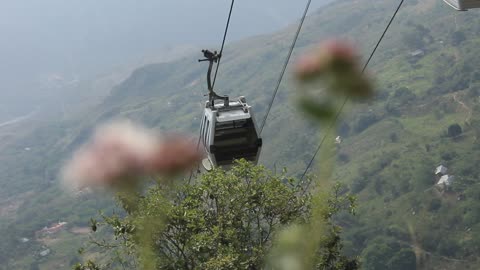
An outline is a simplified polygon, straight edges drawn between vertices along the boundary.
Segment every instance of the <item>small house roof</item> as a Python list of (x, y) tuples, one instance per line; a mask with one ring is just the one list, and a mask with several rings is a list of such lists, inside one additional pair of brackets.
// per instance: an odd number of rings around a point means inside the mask
[(448, 168), (442, 165), (441, 165), (437, 167), (435, 171), (435, 174), (440, 174), (444, 175), (448, 172)]
[(50, 249), (45, 249), (47, 250), (44, 250), (39, 253), (40, 255), (40, 256), (44, 257), (48, 255), (49, 253), (50, 255)]
[(28, 238), (22, 238), (19, 240), (23, 243), (26, 243), (30, 241)]
[(448, 175), (443, 175), (438, 182), (437, 185), (440, 185), (451, 186), (454, 180), (454, 176)]
[(409, 54), (412, 56), (420, 56), (424, 54), (424, 51), (420, 49), (416, 49), (418, 50), (411, 51)]

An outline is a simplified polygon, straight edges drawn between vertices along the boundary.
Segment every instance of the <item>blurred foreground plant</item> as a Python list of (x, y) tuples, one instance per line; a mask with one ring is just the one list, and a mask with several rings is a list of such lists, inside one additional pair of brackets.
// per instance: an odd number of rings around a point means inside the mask
[(88, 188), (110, 189), (116, 191), (124, 189), (129, 190), (134, 189), (143, 182), (146, 176), (159, 175), (167, 175), (190, 168), (200, 160), (202, 155), (193, 142), (182, 136), (171, 136), (163, 137), (153, 131), (126, 121), (113, 123), (99, 127), (91, 140), (77, 151), (63, 169), (63, 183), (66, 188), (73, 191)]
[[(288, 224), (308, 224), (312, 198), (308, 194), (301, 195), (296, 179), (274, 174), (260, 166), (255, 166), (245, 161), (238, 161), (230, 171), (216, 169), (201, 176), (195, 183), (175, 189), (159, 185), (151, 188), (143, 197), (139, 197), (139, 206), (137, 210), (123, 218), (103, 216), (99, 222), (94, 222), (98, 229), (108, 228), (115, 233), (110, 241), (95, 241), (96, 246), (111, 247), (115, 250), (125, 249), (124, 254), (139, 254), (143, 252), (142, 242), (131, 228), (136, 228), (141, 220), (157, 220), (159, 216), (164, 216), (164, 226), (154, 226), (151, 234), (156, 266), (149, 269), (264, 269), (266, 258), (274, 245), (273, 238)], [(336, 185), (333, 193), (329, 194), (328, 207), (330, 215), (324, 217), (328, 226), (328, 233), (324, 238), (324, 242), (318, 245), (315, 261), (317, 265), (316, 269), (347, 269), (332, 266), (356, 264), (356, 260), (345, 257), (341, 254), (342, 247), (339, 235), (341, 229), (333, 224), (332, 217), (340, 211), (352, 212), (354, 208), (353, 201), (348, 194), (343, 194), (341, 186)], [(119, 261), (109, 264), (106, 269), (125, 267), (129, 269), (137, 269), (133, 258), (129, 264)], [(288, 246), (296, 252), (302, 252), (293, 246)], [(283, 257), (277, 262), (284, 262)]]
[[(334, 162), (334, 134), (327, 131), (324, 147), (320, 151), (321, 159), (318, 178), (312, 178), (313, 184), (310, 194), (302, 192), (302, 186), (296, 186), (297, 180), (271, 174), (261, 167), (256, 167), (241, 161), (228, 172), (218, 169), (206, 173), (194, 184), (185, 186), (178, 190), (158, 182), (156, 186), (143, 196), (138, 189), (121, 188), (118, 197), (128, 215), (124, 218), (111, 219), (104, 217), (102, 223), (92, 222), (96, 229), (101, 223), (110, 226), (115, 233), (115, 240), (121, 239), (121, 248), (125, 248), (128, 254), (136, 254), (140, 261), (140, 269), (249, 269), (296, 270), (317, 269), (352, 270), (360, 268), (357, 260), (344, 257), (341, 253), (340, 228), (334, 225), (331, 218), (338, 212), (345, 209), (354, 214), (354, 198), (348, 195), (342, 195), (340, 186), (333, 184), (331, 179)], [(295, 70), (299, 88), (297, 95), (300, 107), (323, 124), (336, 124), (338, 113), (348, 98), (367, 99), (373, 95), (371, 83), (360, 68), (355, 51), (349, 44), (339, 41), (329, 41), (300, 59)], [(171, 150), (168, 157), (176, 157), (166, 163), (159, 143), (147, 136), (143, 139), (152, 147), (137, 146), (145, 152), (128, 151), (124, 146), (138, 144), (125, 140), (104, 144), (102, 140), (95, 140), (92, 146), (80, 151), (74, 159), (79, 166), (67, 166), (66, 175), (80, 175), (72, 172), (84, 172), (102, 186), (129, 186), (136, 182), (138, 175), (164, 172), (166, 168), (182, 168), (198, 160), (200, 155), (187, 144), (178, 144), (179, 149)], [(96, 162), (83, 162), (93, 157), (97, 162), (108, 158), (111, 153), (114, 157), (106, 166), (107, 170), (96, 171)], [(110, 246), (104, 242), (95, 242), (101, 246), (116, 249), (117, 245)], [(136, 260), (132, 260), (129, 269), (137, 268)], [(124, 261), (116, 264), (125, 267)], [(91, 183), (79, 181), (82, 185)]]
[[(141, 269), (153, 269), (156, 258), (152, 250), (154, 245), (152, 241), (154, 230), (163, 226), (165, 215), (160, 214), (147, 220), (136, 214), (141, 208), (139, 197), (141, 195), (145, 180), (150, 176), (156, 176), (169, 175), (193, 167), (203, 156), (192, 141), (180, 136), (163, 137), (155, 132), (129, 122), (123, 121), (99, 127), (91, 140), (77, 151), (63, 169), (63, 184), (68, 190), (75, 191), (87, 189), (99, 189), (113, 192), (126, 211), (135, 217), (135, 222), (130, 227), (120, 227), (118, 218), (106, 219), (108, 223), (114, 225), (115, 238), (128, 233), (133, 233), (141, 249), (138, 253)], [(76, 265), (77, 269), (96, 269), (94, 263), (90, 262), (90, 266)], [(92, 230), (96, 230), (98, 224), (92, 221)]]
[[(321, 44), (310, 52), (300, 57), (295, 67), (295, 74), (299, 90), (296, 94), (299, 106), (302, 110), (315, 119), (325, 128), (326, 132), (321, 139), (322, 143), (319, 154), (321, 161), (318, 169), (319, 173), (318, 177), (312, 179), (311, 192), (312, 205), (309, 221), (305, 224), (294, 224), (282, 231), (276, 241), (276, 246), (270, 257), (268, 262), (270, 269), (280, 270), (330, 269), (358, 269), (359, 265), (356, 261), (344, 262), (326, 262), (318, 264), (318, 247), (329, 242), (328, 238), (332, 235), (329, 219), (333, 213), (330, 204), (330, 194), (335, 188), (332, 183), (332, 178), (335, 156), (334, 139), (337, 135), (332, 132), (335, 128), (340, 113), (348, 99), (367, 99), (373, 96), (373, 89), (370, 80), (365, 76), (360, 64), (356, 51), (349, 43), (339, 40), (331, 40)], [(349, 198), (353, 205), (353, 197)]]
[(373, 87), (369, 78), (364, 74), (364, 70), (362, 70), (357, 52), (351, 44), (345, 41), (337, 40), (329, 40), (321, 44), (299, 58), (295, 66), (294, 73), (299, 90), (296, 94), (300, 108), (314, 118), (321, 120), (331, 121), (335, 118), (339, 109), (347, 98), (354, 99), (367, 99), (373, 96)]

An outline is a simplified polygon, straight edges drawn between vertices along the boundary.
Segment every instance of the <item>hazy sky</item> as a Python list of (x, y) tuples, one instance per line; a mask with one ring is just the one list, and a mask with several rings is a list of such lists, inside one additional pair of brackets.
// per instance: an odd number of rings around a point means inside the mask
[[(40, 0), (2, 0), (0, 4), (0, 99), (7, 91), (14, 95), (20, 91), (25, 91), (41, 78), (52, 73), (64, 74), (68, 76), (75, 74), (81, 77), (95, 74), (155, 52), (165, 46), (181, 44), (192, 45), (220, 45), (231, 0)], [(306, 2), (298, 0), (236, 0), (229, 36), (230, 41), (253, 35), (277, 30), (291, 23), (300, 17)], [(312, 3), (312, 11), (320, 6), (328, 0), (317, 0)]]

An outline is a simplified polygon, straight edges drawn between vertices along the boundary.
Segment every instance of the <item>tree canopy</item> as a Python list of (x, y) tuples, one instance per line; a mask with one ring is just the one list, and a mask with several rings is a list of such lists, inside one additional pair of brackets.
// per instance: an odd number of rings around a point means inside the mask
[[(274, 243), (273, 239), (279, 230), (290, 224), (303, 224), (308, 221), (311, 204), (310, 194), (301, 192), (301, 187), (296, 179), (287, 177), (283, 174), (277, 175), (260, 166), (256, 166), (241, 160), (229, 172), (217, 169), (202, 175), (195, 183), (182, 185), (178, 188), (157, 185), (138, 198), (140, 206), (123, 218), (118, 216), (108, 217), (104, 216), (101, 221), (91, 220), (96, 230), (104, 227), (113, 230), (114, 239), (108, 240), (117, 243), (105, 245), (103, 240), (94, 242), (107, 250), (111, 247), (130, 250), (123, 254), (134, 254), (142, 248), (134, 231), (146, 224), (164, 224), (153, 227), (153, 246), (156, 269), (261, 269)], [(330, 229), (323, 245), (318, 248), (317, 269), (358, 269), (358, 261), (343, 256), (340, 235), (341, 229), (333, 224), (332, 218), (335, 213), (353, 207), (351, 200), (347, 199), (347, 195), (340, 195), (341, 186), (336, 186), (329, 202), (332, 215), (328, 217)], [(134, 255), (131, 261), (116, 261), (104, 266), (111, 267), (123, 265), (134, 269), (140, 258)], [(100, 266), (88, 261), (86, 265), (77, 264), (77, 269), (104, 269)]]

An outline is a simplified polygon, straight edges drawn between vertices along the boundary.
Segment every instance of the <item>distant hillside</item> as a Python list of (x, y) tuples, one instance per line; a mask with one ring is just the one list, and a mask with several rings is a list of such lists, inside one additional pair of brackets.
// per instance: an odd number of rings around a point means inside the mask
[[(2, 62), (0, 66), (0, 121), (3, 113), (21, 114), (33, 107), (37, 107), (50, 93), (39, 89), (46, 80), (57, 78), (71, 81), (90, 79), (102, 72), (108, 72), (120, 65), (127, 65), (147, 55), (157, 54), (169, 46), (183, 44), (208, 44), (219, 41), (224, 28), (224, 24), (230, 1), (209, 0), (162, 1), (151, 0), (124, 2), (111, 0), (68, 3), (56, 0), (45, 0), (41, 2), (30, 3), (15, 1), (5, 3), (0, 11), (0, 58)], [(288, 0), (263, 1), (247, 0), (236, 2), (234, 20), (230, 29), (229, 40), (238, 40), (251, 35), (268, 32), (284, 27), (298, 17), (304, 5)], [(311, 4), (316, 8), (332, 0), (316, 0)]]
[[(480, 60), (480, 17), (477, 11), (458, 13), (436, 0), (408, 1), (399, 14), (368, 70), (376, 78), (378, 94), (375, 100), (365, 104), (347, 106), (338, 134), (344, 138), (339, 150), (336, 178), (358, 195), (359, 212), (356, 218), (341, 217), (337, 220), (345, 229), (347, 251), (362, 257), (365, 269), (398, 269), (414, 260), (419, 269), (437, 269), (440, 265), (445, 269), (479, 269), (478, 253), (480, 249), (480, 169), (477, 165), (480, 158), (478, 138), (480, 134), (480, 77), (477, 65)], [(148, 65), (134, 71), (130, 77), (114, 89), (100, 106), (69, 122), (50, 124), (24, 140), (43, 139), (43, 146), (36, 155), (17, 160), (35, 175), (46, 172), (53, 180), (60, 160), (87, 138), (91, 129), (96, 123), (119, 117), (127, 117), (164, 130), (197, 133), (206, 91), (206, 64), (195, 61), (202, 56), (200, 52), (174, 62)], [(294, 26), (283, 31), (242, 41), (227, 45), (220, 70), (217, 88), (220, 93), (233, 96), (244, 95), (255, 110), (257, 121), (262, 119), (293, 35)], [(296, 50), (297, 54), (324, 38), (338, 35), (352, 39), (367, 55), (376, 42), (398, 2), (388, 1), (345, 0), (336, 2), (309, 16)], [(299, 175), (316, 148), (319, 137), (317, 127), (300, 115), (291, 99), (296, 91), (288, 75), (280, 90), (265, 129), (262, 163), (272, 168), (287, 167), (292, 174)], [(22, 222), (22, 234), (58, 217), (81, 226), (81, 219), (94, 212), (93, 200), (86, 200), (71, 207), (65, 207), (73, 202), (65, 198), (54, 184), (44, 179), (35, 184), (35, 188), (42, 190), (38, 195), (24, 201), (14, 222)], [(435, 168), (441, 164), (447, 166), (456, 179), (450, 190), (445, 192), (436, 187)], [(460, 133), (452, 134), (450, 127), (460, 125)], [(43, 218), (32, 212), (49, 213)], [(26, 185), (18, 183), (18, 191)]]

